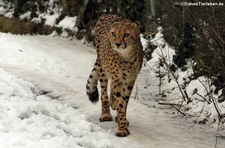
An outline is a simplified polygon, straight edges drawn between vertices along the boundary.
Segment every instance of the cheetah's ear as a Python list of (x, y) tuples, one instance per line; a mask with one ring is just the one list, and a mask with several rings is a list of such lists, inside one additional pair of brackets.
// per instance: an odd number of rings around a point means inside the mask
[(136, 22), (132, 22), (131, 27), (134, 27), (139, 28), (140, 26), (140, 22), (138, 21), (134, 21)]

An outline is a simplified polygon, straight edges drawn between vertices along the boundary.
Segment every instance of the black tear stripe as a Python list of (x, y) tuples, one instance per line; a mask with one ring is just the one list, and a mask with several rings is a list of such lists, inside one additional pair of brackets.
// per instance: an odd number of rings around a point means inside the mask
[(130, 36), (135, 42), (135, 37), (134, 39), (130, 34)]
[(115, 44), (116, 37), (114, 37), (113, 41)]
[(126, 49), (127, 45), (125, 41), (125, 37), (123, 37), (123, 41)]
[[(126, 44), (124, 35), (123, 36), (123, 41), (126, 49), (127, 45), (128, 44)], [(124, 30), (123, 34), (125, 34), (125, 30)]]

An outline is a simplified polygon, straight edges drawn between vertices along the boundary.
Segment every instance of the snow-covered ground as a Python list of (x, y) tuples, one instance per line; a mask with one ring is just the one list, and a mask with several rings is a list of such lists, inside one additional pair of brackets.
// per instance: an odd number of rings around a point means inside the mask
[[(56, 37), (46, 36), (23, 36), (0, 33), (0, 135), (0, 148), (41, 148), (47, 148), (51, 147), (56, 148), (77, 148), (81, 147), (90, 148), (121, 148), (125, 147), (142, 148), (211, 148), (216, 146), (218, 148), (224, 148), (225, 142), (218, 138), (217, 141), (215, 136), (217, 129), (210, 126), (203, 126), (190, 124), (188, 120), (184, 119), (177, 115), (167, 114), (167, 110), (158, 107), (154, 100), (155, 95), (158, 91), (158, 81), (149, 73), (149, 69), (145, 68), (141, 71), (137, 84), (139, 101), (131, 99), (128, 106), (128, 119), (130, 122), (130, 128), (131, 135), (124, 138), (119, 138), (113, 135), (117, 126), (115, 122), (110, 122), (100, 123), (98, 119), (100, 115), (100, 102), (94, 105), (90, 103), (86, 95), (85, 86), (86, 81), (94, 63), (96, 57), (95, 50), (82, 44), (81, 42), (74, 40), (69, 40)], [(148, 99), (148, 106), (141, 103), (141, 99)], [(147, 83), (151, 89), (144, 89)], [(136, 89), (133, 93), (137, 93)]]

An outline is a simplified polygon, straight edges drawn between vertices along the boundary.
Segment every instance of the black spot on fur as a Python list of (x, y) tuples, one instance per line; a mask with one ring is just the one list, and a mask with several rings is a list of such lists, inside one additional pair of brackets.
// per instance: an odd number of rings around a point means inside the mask
[(116, 96), (119, 97), (121, 97), (121, 93), (120, 92), (116, 92)]
[(130, 91), (134, 88), (131, 86), (126, 87), (129, 89), (127, 90), (131, 90)]
[(119, 107), (123, 108), (123, 105), (121, 104), (119, 104)]

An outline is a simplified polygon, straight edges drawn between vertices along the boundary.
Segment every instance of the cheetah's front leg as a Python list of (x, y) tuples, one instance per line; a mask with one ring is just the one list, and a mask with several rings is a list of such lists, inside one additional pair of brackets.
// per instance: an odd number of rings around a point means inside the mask
[(109, 100), (107, 92), (107, 87), (108, 81), (105, 75), (103, 70), (101, 68), (100, 70), (100, 78), (101, 94), (101, 98), (102, 112), (101, 116), (99, 120), (102, 122), (107, 121), (112, 121), (113, 119), (111, 113), (110, 114)]
[(114, 91), (113, 89), (114, 95), (113, 93), (115, 100), (116, 104), (117, 116), (118, 129), (115, 134), (117, 135), (115, 136), (123, 137), (128, 136), (130, 133), (128, 129), (128, 122), (126, 116), (126, 112), (127, 104), (125, 99), (124, 101), (122, 89), (122, 85), (121, 83), (117, 84), (119, 83), (113, 85), (113, 87)]

